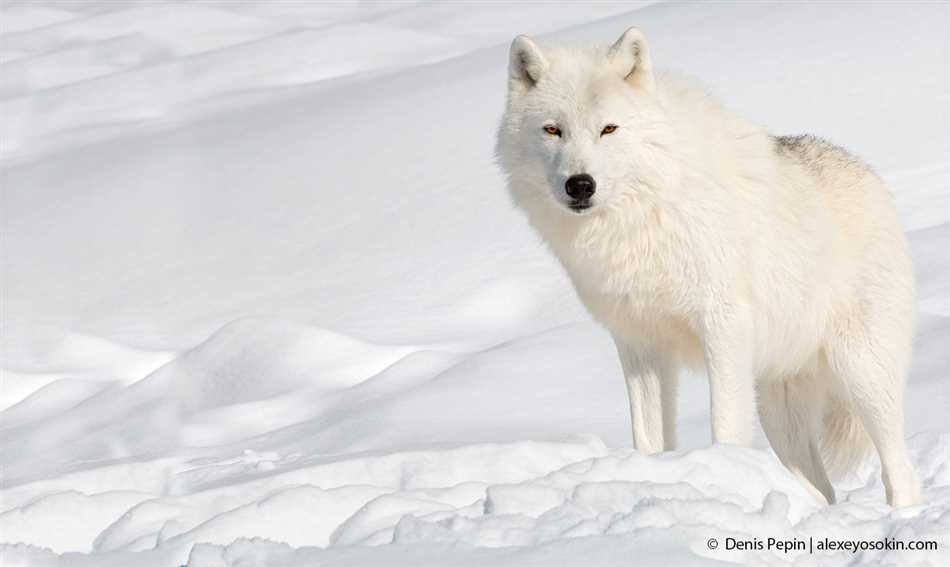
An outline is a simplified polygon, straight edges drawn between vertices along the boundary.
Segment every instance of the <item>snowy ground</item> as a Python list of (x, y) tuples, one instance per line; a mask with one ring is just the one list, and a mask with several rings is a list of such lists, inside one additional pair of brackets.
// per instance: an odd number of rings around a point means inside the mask
[[(332, 4), (291, 2), (4, 2), (0, 18), (0, 166), (2, 174), (2, 387), (0, 391), (0, 556), (4, 565), (405, 565), (702, 564), (745, 561), (767, 564), (950, 564), (950, 7), (945, 3), (790, 4), (740, 3), (509, 4), (409, 3)], [(924, 488), (924, 505), (894, 512), (885, 505), (876, 459), (837, 484), (841, 504), (818, 507), (766, 448), (709, 447), (706, 385), (692, 376), (683, 386), (680, 451), (649, 458), (631, 451), (625, 394), (611, 340), (584, 313), (559, 269), (508, 202), (491, 152), (502, 107), (508, 42), (516, 33), (533, 33), (543, 42), (608, 42), (633, 23), (648, 33), (656, 62), (698, 77), (735, 108), (779, 133), (813, 132), (864, 155), (892, 185), (912, 245), (919, 281), (921, 318), (909, 391), (909, 439)], [(789, 552), (725, 550), (726, 538), (935, 540), (938, 551)]]

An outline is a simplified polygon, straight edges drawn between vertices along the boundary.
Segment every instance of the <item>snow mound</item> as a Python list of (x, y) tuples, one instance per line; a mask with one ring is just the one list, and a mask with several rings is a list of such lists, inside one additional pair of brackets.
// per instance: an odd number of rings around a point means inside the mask
[[(37, 499), (24, 506), (3, 512), (0, 516), (0, 531), (5, 539), (48, 547), (58, 552), (70, 551), (91, 552), (93, 540), (121, 514), (132, 506), (150, 497), (144, 493), (114, 491), (88, 495), (73, 491), (54, 493)], [(51, 542), (50, 534), (57, 534)]]
[[(446, 449), (320, 459), (291, 455), (247, 453), (236, 459), (194, 461), (172, 465), (163, 493), (124, 492), (89, 495), (59, 492), (0, 514), (0, 525), (14, 525), (19, 541), (50, 547), (55, 551), (96, 551), (97, 556), (63, 556), (61, 561), (101, 560), (170, 567), (187, 562), (190, 567), (253, 564), (283, 565), (372, 564), (398, 553), (409, 564), (440, 564), (439, 555), (449, 548), (457, 564), (515, 564), (556, 551), (564, 564), (584, 564), (592, 541), (614, 551), (596, 564), (628, 564), (629, 556), (615, 551), (619, 541), (655, 564), (668, 555), (681, 557), (686, 564), (707, 564), (722, 560), (760, 563), (778, 560), (809, 564), (840, 561), (851, 552), (809, 554), (776, 550), (740, 551), (707, 548), (709, 538), (804, 540), (808, 538), (934, 540), (942, 546), (950, 544), (950, 520), (943, 511), (950, 503), (950, 469), (942, 456), (950, 446), (950, 435), (917, 437), (912, 441), (913, 457), (924, 484), (924, 504), (895, 512), (882, 503), (878, 467), (871, 460), (845, 481), (839, 506), (820, 506), (793, 476), (767, 451), (726, 446), (648, 456), (629, 450), (609, 450), (595, 437), (564, 441), (472, 445)], [(899, 552), (882, 550), (863, 553), (862, 560), (885, 564), (900, 560)], [(5, 546), (6, 557), (26, 559), (40, 553), (33, 547)], [(217, 470), (241, 463), (258, 465), (234, 477), (216, 476)], [(54, 537), (39, 532), (71, 522), (83, 525)], [(946, 558), (939, 551), (914, 555), (925, 563)], [(50, 565), (65, 565), (54, 555), (47, 556)], [(96, 501), (93, 507), (77, 506), (76, 501)]]
[(136, 348), (87, 333), (65, 332), (46, 327), (28, 328), (4, 328), (2, 367), (20, 375), (65, 374), (81, 375), (102, 380), (115, 379), (127, 382), (137, 380), (172, 359), (175, 353), (168, 351), (155, 351)]
[[(68, 410), (106, 388), (107, 384), (95, 381), (68, 378), (47, 380), (47, 376), (32, 376), (26, 379), (20, 374), (5, 372), (5, 377), (16, 383), (18, 387), (31, 392), (27, 397), (3, 410), (3, 422), (0, 429), (20, 426), (29, 422), (47, 418)], [(45, 382), (42, 386), (34, 387), (37, 382)]]
[(225, 326), (206, 341), (157, 371), (154, 380), (170, 376), (177, 397), (188, 411), (195, 411), (271, 397), (305, 385), (330, 390), (350, 387), (379, 372), (408, 353), (410, 349), (377, 347), (340, 334), (304, 325), (270, 319), (250, 318), (233, 322)]
[[(335, 531), (326, 549), (302, 548), (276, 536), (264, 541), (247, 536), (225, 546), (195, 545), (190, 555), (188, 566), (239, 565), (256, 557), (279, 565), (385, 564), (385, 558), (399, 557), (408, 565), (450, 564), (467, 565), (573, 564), (628, 565), (632, 557), (622, 550), (633, 550), (644, 564), (669, 564), (675, 556), (677, 565), (707, 565), (721, 561), (750, 563), (836, 564), (851, 557), (851, 552), (804, 553), (775, 550), (741, 551), (708, 548), (711, 537), (724, 546), (727, 538), (794, 541), (818, 538), (880, 540), (886, 538), (935, 540), (941, 548), (949, 543), (950, 518), (941, 512), (950, 501), (946, 464), (926, 457), (917, 463), (924, 476), (925, 505), (895, 513), (879, 502), (878, 468), (869, 465), (851, 480), (839, 507), (819, 506), (773, 456), (762, 451), (723, 446), (650, 458), (631, 451), (609, 451), (518, 482), (459, 484), (447, 489), (437, 485), (397, 490), (372, 498)], [(874, 551), (861, 554), (862, 563), (888, 564), (902, 561), (904, 551)], [(938, 550), (913, 555), (922, 564), (938, 564), (947, 556)], [(918, 449), (935, 443), (947, 447), (950, 436), (918, 440)], [(370, 553), (373, 546), (393, 546), (387, 553)], [(544, 446), (520, 447), (541, 454)], [(592, 546), (602, 550), (591, 556)]]
[[(388, 369), (395, 379), (377, 388), (380, 394), (400, 384), (394, 375), (412, 376), (416, 372), (440, 367), (436, 361), (420, 366), (412, 348), (378, 346), (323, 329), (278, 319), (246, 318), (226, 324), (205, 341), (152, 371), (152, 366), (173, 356), (167, 352), (142, 354), (93, 337), (68, 337), (39, 350), (63, 365), (78, 367), (64, 376), (99, 376), (101, 381), (81, 380), (48, 373), (5, 373), (5, 390), (11, 398), (19, 392), (32, 392), (4, 412), (0, 428), (7, 483), (25, 474), (35, 474), (41, 461), (46, 471), (60, 470), (70, 459), (43, 450), (71, 442), (70, 454), (83, 460), (115, 460), (129, 455), (132, 447), (166, 450), (171, 447), (222, 444), (280, 428), (331, 410), (354, 395), (347, 390)], [(36, 454), (35, 462), (27, 466), (22, 456)], [(126, 378), (107, 380), (114, 373), (124, 373)], [(250, 410), (258, 418), (249, 422), (245, 417)]]

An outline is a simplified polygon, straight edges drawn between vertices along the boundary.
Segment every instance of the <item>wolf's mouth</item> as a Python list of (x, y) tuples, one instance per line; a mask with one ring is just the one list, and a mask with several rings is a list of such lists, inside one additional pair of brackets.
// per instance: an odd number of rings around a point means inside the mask
[(578, 200), (576, 199), (571, 201), (568, 205), (570, 209), (574, 211), (579, 213), (583, 211), (592, 207), (591, 201), (585, 199), (583, 200)]

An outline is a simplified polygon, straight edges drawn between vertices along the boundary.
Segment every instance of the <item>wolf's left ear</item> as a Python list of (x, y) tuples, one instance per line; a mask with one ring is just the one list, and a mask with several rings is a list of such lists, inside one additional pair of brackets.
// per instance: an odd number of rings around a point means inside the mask
[(646, 39), (642, 32), (637, 27), (631, 27), (609, 48), (607, 56), (609, 61), (623, 74), (624, 80), (633, 85), (653, 93), (655, 87), (653, 70)]

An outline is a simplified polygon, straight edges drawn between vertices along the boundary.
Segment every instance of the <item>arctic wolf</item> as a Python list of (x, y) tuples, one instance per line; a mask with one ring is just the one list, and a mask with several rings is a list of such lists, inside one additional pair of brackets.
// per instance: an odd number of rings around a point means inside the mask
[(823, 500), (836, 501), (827, 471), (843, 472), (864, 454), (870, 439), (880, 456), (887, 501), (896, 507), (917, 503), (920, 489), (905, 448), (903, 416), (904, 385), (913, 336), (915, 295), (911, 261), (887, 188), (869, 168), (846, 151), (812, 136), (776, 137), (724, 109), (703, 90), (683, 80), (654, 71), (645, 37), (634, 27), (608, 48), (543, 49), (523, 35), (511, 45), (507, 107), (498, 135), (497, 154), (515, 202), (565, 267), (583, 304), (614, 336), (628, 388), (635, 448), (647, 454), (674, 448), (678, 368), (684, 366), (705, 367), (710, 383), (713, 442), (746, 445), (753, 433), (756, 412), (776, 455)]

